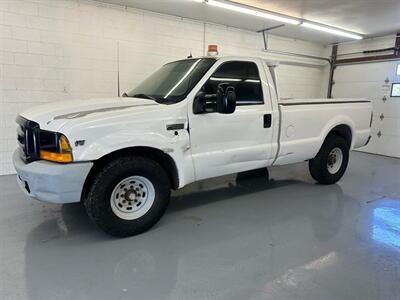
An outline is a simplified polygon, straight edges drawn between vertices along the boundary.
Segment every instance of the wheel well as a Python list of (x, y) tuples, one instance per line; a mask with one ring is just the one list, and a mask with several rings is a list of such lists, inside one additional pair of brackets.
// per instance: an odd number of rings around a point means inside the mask
[(351, 146), (352, 140), (352, 132), (349, 126), (347, 125), (342, 124), (335, 127), (330, 131), (327, 137), (333, 135), (339, 136), (345, 139), (350, 149)]
[(178, 170), (174, 161), (170, 156), (166, 154), (162, 151), (158, 149), (150, 147), (132, 147), (118, 150), (110, 153), (96, 160), (85, 181), (81, 197), (81, 201), (86, 197), (89, 190), (90, 185), (93, 180), (96, 173), (105, 165), (109, 162), (118, 157), (125, 156), (139, 156), (146, 157), (153, 160), (162, 166), (167, 173), (173, 189), (177, 189), (179, 186), (179, 179)]

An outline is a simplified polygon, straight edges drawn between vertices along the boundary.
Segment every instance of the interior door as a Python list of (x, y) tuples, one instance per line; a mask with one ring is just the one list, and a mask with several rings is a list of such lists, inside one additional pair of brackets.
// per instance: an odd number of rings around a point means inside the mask
[(215, 70), (202, 86), (199, 92), (205, 93), (207, 101), (211, 103), (215, 102), (217, 87), (221, 84), (234, 87), (237, 98), (236, 110), (231, 114), (221, 114), (212, 110), (206, 113), (194, 114), (192, 107), (189, 107), (189, 116), (191, 147), (196, 176), (196, 180), (258, 168), (266, 166), (271, 159), (272, 141), (272, 133), (271, 108), (265, 74), (261, 71), (261, 62), (255, 60), (225, 61), (218, 60), (213, 69)]

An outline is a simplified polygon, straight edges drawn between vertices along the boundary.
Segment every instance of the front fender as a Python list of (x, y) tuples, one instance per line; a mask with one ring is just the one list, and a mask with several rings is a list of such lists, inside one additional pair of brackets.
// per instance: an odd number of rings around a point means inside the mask
[(75, 161), (95, 161), (113, 152), (124, 149), (138, 147), (148, 147), (163, 151), (173, 159), (177, 168), (179, 177), (179, 188), (193, 181), (194, 181), (194, 171), (191, 158), (190, 141), (188, 131), (184, 130), (180, 130), (175, 132), (169, 132), (165, 135), (153, 132), (145, 133), (133, 133), (129, 130), (105, 135), (84, 145), (84, 147), (75, 147), (73, 153)]

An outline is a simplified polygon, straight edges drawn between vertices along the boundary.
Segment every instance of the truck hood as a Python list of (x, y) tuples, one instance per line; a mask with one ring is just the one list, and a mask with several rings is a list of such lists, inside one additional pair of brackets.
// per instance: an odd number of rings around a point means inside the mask
[(20, 115), (25, 118), (37, 122), (42, 129), (53, 130), (57, 130), (60, 128), (70, 120), (98, 114), (113, 112), (113, 111), (117, 112), (123, 110), (138, 108), (161, 106), (161, 105), (149, 99), (121, 97), (114, 97), (110, 98), (106, 98), (85, 100), (77, 100), (62, 102), (55, 102), (35, 107), (23, 112)]

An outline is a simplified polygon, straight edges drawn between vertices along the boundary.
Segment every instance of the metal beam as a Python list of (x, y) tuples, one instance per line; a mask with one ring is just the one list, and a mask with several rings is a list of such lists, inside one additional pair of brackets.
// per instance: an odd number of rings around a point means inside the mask
[(311, 59), (327, 61), (327, 62), (331, 63), (331, 61), (329, 58), (316, 56), (303, 54), (291, 52), (275, 50), (264, 49), (263, 51), (269, 53), (282, 55), (299, 57)]
[(398, 58), (399, 60), (400, 58), (400, 56), (399, 55), (391, 54), (389, 55), (383, 55), (375, 56), (361, 57), (345, 59), (337, 60), (336, 65), (350, 64), (355, 63), (367, 62), (378, 61), (390, 60)]
[(333, 80), (335, 68), (336, 68), (336, 62), (338, 49), (338, 45), (336, 44), (332, 46), (332, 52), (331, 56), (330, 69), (328, 87), (327, 98), (332, 98), (332, 90), (334, 82)]
[(272, 30), (280, 28), (285, 26), (285, 24), (282, 24), (278, 25), (271, 27), (263, 29), (257, 31), (258, 33)]
[(266, 49), (268, 49), (268, 31), (274, 30), (275, 29), (280, 28), (285, 26), (285, 24), (281, 24), (279, 25), (278, 25), (271, 27), (256, 31), (258, 32), (256, 33), (262, 33), (263, 37), (264, 47)]
[(336, 65), (350, 64), (366, 62), (383, 61), (387, 60), (400, 59), (400, 33), (397, 33), (395, 43), (393, 54), (380, 55), (368, 56), (351, 58), (345, 59), (341, 59), (336, 61)]

